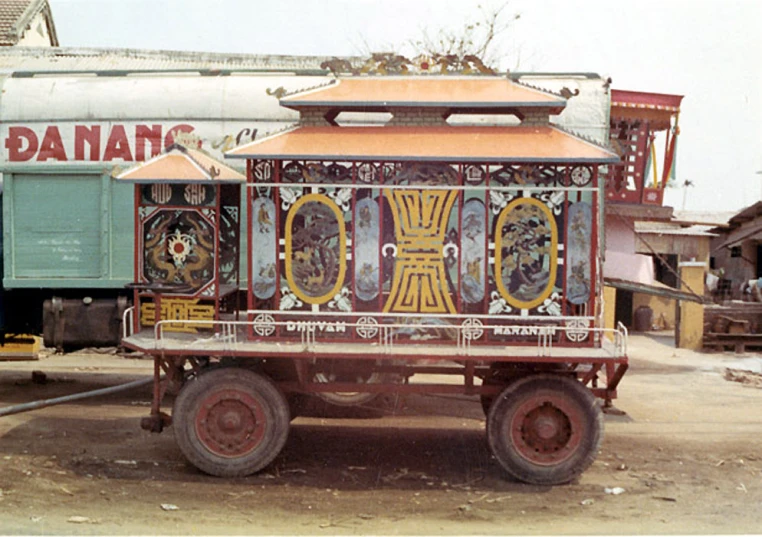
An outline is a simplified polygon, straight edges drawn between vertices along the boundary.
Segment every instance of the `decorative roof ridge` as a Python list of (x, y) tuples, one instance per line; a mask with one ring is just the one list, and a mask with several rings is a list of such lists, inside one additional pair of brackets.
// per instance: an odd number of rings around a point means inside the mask
[[(176, 150), (189, 160), (193, 164), (212, 178), (215, 179), (220, 175), (220, 170), (215, 168), (213, 163), (209, 168), (200, 161), (194, 152), (200, 153), (214, 162), (218, 162), (217, 160), (207, 154), (199, 148), (192, 148), (179, 143), (173, 143), (165, 152), (165, 156), (169, 156), (172, 151)], [(224, 165), (226, 168), (230, 169), (230, 166)]]
[(164, 152), (167, 154), (174, 149), (176, 149), (189, 159), (213, 178), (217, 175), (219, 175), (219, 170), (214, 171), (214, 164), (209, 168), (198, 159), (197, 153), (212, 161), (224, 166), (229, 169), (233, 168), (213, 157), (200, 147), (195, 148), (189, 147), (180, 143), (174, 143)]
[(237, 157), (232, 153), (241, 148), (262, 143), (268, 140), (287, 133), (305, 127), (297, 122), (277, 130), (271, 131), (267, 131), (263, 136), (251, 141), (246, 142), (235, 147), (223, 153), (223, 158)]
[(585, 142), (593, 145), (598, 148), (603, 149), (619, 156), (619, 154), (615, 150), (610, 144), (604, 144), (598, 141), (591, 137), (589, 137), (554, 123), (551, 123), (550, 126), (566, 134), (576, 137)]
[(266, 139), (274, 137), (289, 131), (297, 129), (304, 126), (298, 122), (289, 125), (276, 130), (271, 131), (267, 131), (262, 137), (257, 140), (252, 141), (247, 143), (252, 143), (266, 140)]
[(513, 83), (520, 86), (537, 91), (547, 94), (562, 98), (568, 101), (568, 99), (577, 95), (581, 92), (577, 89), (573, 92), (566, 87), (564, 87), (558, 92), (535, 86), (517, 79), (512, 79), (509, 75), (509, 80)]
[[(111, 177), (115, 179), (136, 182), (154, 181), (159, 182), (179, 182), (205, 180), (228, 182), (239, 182), (245, 181), (245, 176), (237, 170), (200, 147), (193, 147), (181, 142), (174, 142), (160, 153), (143, 162), (135, 163), (128, 167), (121, 165), (114, 166), (111, 171)], [(164, 168), (156, 168), (157, 165), (173, 162), (169, 159), (181, 159), (184, 165), (193, 168), (198, 176), (182, 178), (174, 175), (165, 175)], [(132, 175), (137, 174), (140, 176), (136, 178)], [(152, 170), (148, 174), (145, 170)]]
[(282, 87), (282, 86), (273, 90), (267, 87), (266, 93), (269, 95), (274, 96), (280, 100), (300, 94), (303, 94), (324, 89), (328, 87), (339, 83), (339, 78), (333, 78), (322, 84), (318, 84), (307, 88), (302, 88), (289, 92)]
[(321, 68), (330, 70), (336, 77), (340, 74), (350, 74), (354, 76), (383, 76), (396, 74), (403, 75), (420, 76), (462, 74), (485, 75), (493, 76), (498, 74), (495, 70), (484, 63), (482, 59), (475, 55), (471, 54), (460, 56), (456, 54), (433, 54), (421, 53), (411, 59), (403, 55), (392, 52), (376, 52), (360, 63), (359, 68), (353, 65), (354, 58), (341, 58), (335, 57), (322, 63)]

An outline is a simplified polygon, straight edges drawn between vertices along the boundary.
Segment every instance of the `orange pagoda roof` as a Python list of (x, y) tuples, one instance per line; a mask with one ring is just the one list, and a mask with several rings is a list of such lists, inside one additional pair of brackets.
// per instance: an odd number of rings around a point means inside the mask
[(442, 107), (454, 109), (486, 111), (492, 110), (540, 107), (553, 109), (553, 113), (560, 113), (566, 105), (566, 99), (551, 93), (519, 84), (502, 77), (390, 77), (341, 78), (329, 85), (285, 97), (280, 100), (282, 106), (297, 109), (309, 107), (336, 107), (344, 110), (361, 109), (383, 109), (395, 107)]
[(319, 160), (405, 161), (482, 162), (613, 163), (619, 161), (619, 157), (611, 151), (553, 127), (438, 127), (301, 127), (243, 145), (226, 153), (226, 157), (237, 158)]
[(235, 170), (200, 151), (174, 144), (166, 152), (121, 173), (114, 178), (118, 180), (147, 183), (160, 182), (245, 182), (245, 176)]

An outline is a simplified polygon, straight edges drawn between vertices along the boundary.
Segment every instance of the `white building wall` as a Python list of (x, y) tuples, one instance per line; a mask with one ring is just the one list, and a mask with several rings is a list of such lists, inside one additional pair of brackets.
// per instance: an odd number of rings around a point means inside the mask
[(31, 22), (28, 28), (24, 30), (22, 36), (16, 46), (40, 47), (41, 46), (52, 46), (51, 39), (48, 30), (46, 19), (44, 13), (39, 13)]

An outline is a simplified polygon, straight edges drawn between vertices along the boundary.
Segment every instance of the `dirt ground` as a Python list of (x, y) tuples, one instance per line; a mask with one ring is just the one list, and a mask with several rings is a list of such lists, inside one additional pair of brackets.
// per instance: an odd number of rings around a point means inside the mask
[[(284, 451), (265, 472), (248, 478), (228, 480), (206, 476), (187, 465), (176, 447), (171, 429), (156, 435), (140, 430), (139, 420), (148, 414), (149, 388), (0, 418), (0, 534), (493, 534), (678, 534), (761, 533), (762, 527), (762, 392), (758, 374), (762, 365), (761, 355), (706, 354), (674, 349), (668, 336), (638, 335), (630, 339), (631, 368), (623, 380), (616, 406), (627, 413), (623, 416), (606, 415), (606, 434), (598, 460), (575, 484), (550, 488), (525, 485), (506, 479), (487, 450), (483, 417), (477, 400), (464, 397), (406, 397), (395, 412), (367, 414), (362, 419), (296, 418)], [(137, 379), (151, 373), (151, 361), (96, 354), (52, 356), (37, 362), (0, 362), (0, 406), (69, 394)], [(47, 384), (32, 383), (32, 370), (45, 372)]]

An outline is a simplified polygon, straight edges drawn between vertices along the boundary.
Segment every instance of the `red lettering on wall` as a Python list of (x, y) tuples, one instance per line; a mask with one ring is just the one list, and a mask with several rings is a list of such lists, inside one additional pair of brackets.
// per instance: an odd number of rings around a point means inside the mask
[[(98, 124), (90, 127), (76, 124), (74, 138), (74, 160), (80, 161), (84, 160), (99, 161), (100, 149), (100, 144), (101, 128)], [(89, 158), (85, 158), (85, 143), (89, 144)]]
[(150, 142), (151, 148), (150, 158), (159, 155), (161, 151), (162, 135), (162, 126), (155, 124), (150, 128), (145, 125), (137, 125), (135, 132), (136, 145), (135, 148), (135, 161), (146, 161), (145, 152), (146, 141)]
[(8, 136), (5, 141), (5, 146), (8, 150), (8, 160), (11, 162), (21, 162), (31, 160), (34, 156), (38, 148), (38, 138), (32, 129), (25, 127), (9, 127), (8, 132)]
[[(178, 133), (190, 133), (194, 131), (194, 127), (190, 125), (186, 124), (178, 124), (170, 129), (167, 133), (165, 137), (164, 144), (164, 148), (167, 149), (174, 143), (175, 137)], [(201, 148), (202, 143), (200, 139), (198, 143), (198, 148)]]
[(130, 149), (129, 142), (123, 125), (115, 125), (111, 130), (104, 152), (103, 161), (108, 161), (116, 159), (121, 159), (125, 161), (132, 161), (133, 159)]
[(58, 161), (67, 161), (66, 153), (60, 134), (58, 127), (53, 126), (49, 126), (46, 130), (41, 143), (37, 157), (37, 161), (46, 161), (50, 159), (54, 159)]

